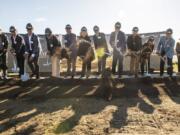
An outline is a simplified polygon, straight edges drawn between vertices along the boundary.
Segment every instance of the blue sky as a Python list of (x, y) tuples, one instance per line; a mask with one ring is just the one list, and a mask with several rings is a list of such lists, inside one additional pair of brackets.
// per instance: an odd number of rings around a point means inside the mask
[(170, 27), (174, 29), (174, 35), (175, 39), (180, 38), (180, 18), (178, 15), (180, 12), (179, 4), (180, 6), (180, 0), (1, 0), (0, 17), (0, 26), (4, 31), (8, 31), (10, 25), (15, 25), (20, 33), (25, 33), (25, 26), (29, 21), (34, 25), (35, 33), (44, 33), (45, 27), (51, 27), (54, 33), (62, 34), (65, 33), (64, 27), (67, 23), (71, 24), (73, 28), (73, 32), (79, 34), (80, 29), (82, 26), (86, 26), (90, 34), (94, 34), (92, 29), (94, 25), (99, 25), (101, 30), (106, 33), (109, 33), (114, 30), (114, 23), (119, 20), (122, 24), (122, 30), (126, 33), (131, 33), (132, 27), (137, 25), (140, 29), (140, 32), (150, 32), (161, 31), (165, 30)]

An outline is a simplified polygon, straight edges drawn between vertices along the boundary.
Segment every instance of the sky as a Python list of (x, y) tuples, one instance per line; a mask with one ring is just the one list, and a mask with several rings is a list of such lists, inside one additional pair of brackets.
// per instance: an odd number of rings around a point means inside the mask
[(180, 36), (180, 18), (178, 15), (180, 12), (179, 4), (180, 6), (180, 0), (0, 0), (1, 5), (0, 10), (0, 27), (4, 30), (2, 31), (8, 32), (11, 25), (13, 25), (17, 27), (19, 33), (25, 33), (26, 31), (25, 27), (27, 23), (31, 22), (34, 27), (34, 32), (38, 34), (43, 34), (46, 27), (50, 27), (55, 34), (65, 34), (65, 28), (64, 30), (66, 24), (72, 24), (73, 32), (78, 35), (82, 26), (86, 26), (90, 35), (93, 34), (93, 26), (98, 25), (101, 31), (107, 34), (111, 33), (114, 29), (114, 25), (117, 21), (121, 22), (122, 26), (122, 31), (128, 34), (132, 32), (132, 27), (137, 26), (139, 27), (141, 33), (163, 31), (170, 27), (174, 30), (174, 38), (179, 40)]

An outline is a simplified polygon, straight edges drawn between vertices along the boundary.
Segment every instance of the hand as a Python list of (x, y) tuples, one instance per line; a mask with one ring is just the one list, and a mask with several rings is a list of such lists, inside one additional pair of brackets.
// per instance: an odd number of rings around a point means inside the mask
[(3, 52), (6, 53), (7, 51), (7, 49), (4, 49)]
[(50, 51), (46, 51), (48, 52), (45, 54), (50, 55)]
[(157, 50), (156, 54), (160, 56), (160, 54)]
[(24, 55), (25, 60), (26, 59), (28, 58), (28, 54), (26, 52)]
[(30, 56), (29, 61), (30, 63), (32, 61), (34, 57)]

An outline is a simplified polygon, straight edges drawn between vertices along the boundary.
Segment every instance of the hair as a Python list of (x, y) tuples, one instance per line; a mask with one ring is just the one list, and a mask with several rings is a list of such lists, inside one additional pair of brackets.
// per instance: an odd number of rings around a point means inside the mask
[[(82, 37), (82, 33), (83, 31), (80, 32), (80, 37)], [(88, 36), (88, 32), (86, 30), (86, 36)]]

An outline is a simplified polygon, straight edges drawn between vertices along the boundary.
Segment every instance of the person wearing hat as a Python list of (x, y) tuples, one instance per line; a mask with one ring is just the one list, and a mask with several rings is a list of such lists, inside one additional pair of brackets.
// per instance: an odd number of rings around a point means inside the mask
[(106, 40), (105, 34), (100, 32), (99, 28), (98, 26), (94, 26), (94, 28), (93, 28), (95, 35), (94, 33), (93, 40), (96, 51), (98, 59), (98, 74), (101, 74), (103, 71), (104, 73), (104, 71), (106, 67), (106, 63), (107, 53), (109, 53), (108, 46)]
[(28, 60), (28, 64), (32, 72), (32, 73), (30, 77), (36, 76), (36, 79), (39, 79), (39, 67), (38, 63), (39, 55), (39, 44), (38, 37), (37, 35), (33, 33), (33, 28), (32, 24), (29, 23), (26, 25), (27, 33), (24, 37), (25, 45), (25, 58), (26, 56)]
[(60, 50), (61, 44), (58, 40), (57, 38), (52, 32), (50, 28), (46, 28), (45, 31), (45, 36), (47, 44), (47, 51), (48, 49), (47, 54), (51, 57), (52, 69), (52, 77), (60, 77), (60, 67), (59, 63), (60, 59), (60, 52), (56, 52), (58, 51), (62, 51)]
[(81, 78), (85, 76), (86, 74), (86, 78), (89, 78), (91, 70), (91, 63), (94, 59), (94, 52), (92, 46), (90, 37), (88, 36), (87, 29), (86, 27), (82, 27), (81, 29), (80, 36), (78, 40), (78, 55), (82, 60), (83, 61), (82, 64)]
[[(154, 45), (155, 47), (154, 42), (154, 37), (152, 36), (151, 35), (146, 43), (144, 43), (144, 45), (142, 47), (140, 60), (141, 64), (141, 74), (144, 75), (144, 67), (146, 63), (147, 65), (146, 66), (148, 72), (150, 72), (150, 56), (154, 49)], [(146, 62), (147, 59), (147, 63)]]
[(11, 41), (11, 48), (12, 46), (11, 53), (12, 53), (15, 58), (16, 56), (17, 65), (19, 68), (19, 77), (21, 77), (21, 75), (24, 75), (24, 59), (25, 61), (24, 57), (25, 49), (24, 41), (23, 37), (18, 34), (16, 28), (13, 26), (11, 26), (9, 30), (11, 34), (11, 39), (10, 37)]
[(175, 40), (174, 40), (172, 36), (173, 32), (174, 31), (170, 28), (166, 30), (166, 35), (161, 37), (157, 48), (157, 54), (160, 55), (161, 58), (160, 63), (160, 76), (163, 76), (164, 72), (164, 66), (167, 61), (167, 72), (170, 77), (172, 76), (173, 72), (173, 65), (172, 61), (174, 53)]
[(112, 69), (112, 73), (115, 74), (116, 72), (116, 68), (118, 62), (118, 72), (119, 78), (121, 77), (123, 70), (123, 56), (126, 50), (126, 38), (125, 33), (121, 31), (121, 23), (119, 22), (118, 21), (115, 25), (115, 31), (111, 33), (110, 38), (110, 44), (113, 49), (113, 56)]
[(63, 36), (63, 40), (62, 42), (64, 46), (66, 51), (63, 51), (64, 53), (63, 52), (64, 56), (62, 56), (67, 58), (67, 72), (66, 76), (70, 75), (73, 79), (76, 72), (76, 67), (77, 51), (77, 47), (76, 36), (73, 32), (72, 34), (72, 28), (70, 24), (67, 24), (65, 28), (66, 32), (66, 35)]
[(176, 45), (176, 50), (178, 62), (178, 72), (180, 75), (180, 38)]
[(3, 33), (2, 29), (0, 27), (0, 72), (2, 69), (3, 72), (2, 79), (7, 79), (6, 73), (7, 71), (6, 56), (7, 51), (8, 47), (8, 40), (7, 36)]
[(130, 62), (130, 74), (135, 75), (135, 78), (139, 77), (138, 76), (139, 66), (140, 54), (142, 47), (142, 40), (139, 34), (138, 33), (139, 29), (138, 27), (134, 27), (132, 30), (132, 34), (129, 36), (128, 37), (127, 41), (128, 53), (129, 53), (131, 57)]

